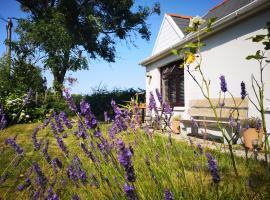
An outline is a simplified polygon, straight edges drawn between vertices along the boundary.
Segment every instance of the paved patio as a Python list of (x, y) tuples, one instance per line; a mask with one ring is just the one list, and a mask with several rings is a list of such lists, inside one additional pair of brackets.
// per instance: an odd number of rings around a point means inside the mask
[[(186, 133), (183, 133), (179, 134), (171, 134), (171, 137), (176, 140), (179, 141), (183, 141), (188, 143), (189, 145), (190, 143), (189, 138), (191, 139), (195, 147), (196, 146), (199, 144), (201, 144), (203, 148), (214, 149), (224, 153), (229, 153), (229, 149), (227, 144), (226, 146), (225, 144), (207, 140), (202, 139), (194, 137), (187, 136), (187, 134)], [(248, 151), (246, 156), (246, 153), (243, 146), (239, 145), (235, 145), (233, 151), (236, 156), (245, 158), (247, 156), (248, 158), (255, 159), (255, 157), (253, 151)], [(265, 160), (265, 156), (264, 153), (260, 152), (262, 153), (259, 152), (257, 158), (259, 160), (263, 161)], [(164, 134), (160, 132), (156, 132), (160, 135), (164, 137), (168, 137), (170, 133), (166, 133)], [(270, 157), (268, 154), (268, 163), (270, 158)]]

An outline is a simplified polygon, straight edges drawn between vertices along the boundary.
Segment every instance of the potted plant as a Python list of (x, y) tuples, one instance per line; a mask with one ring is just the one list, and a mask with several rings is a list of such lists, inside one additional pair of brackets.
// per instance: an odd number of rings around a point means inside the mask
[(180, 134), (181, 133), (180, 124), (181, 119), (181, 115), (175, 115), (177, 116), (173, 116), (172, 119), (172, 131), (176, 134)]
[(262, 144), (263, 130), (261, 127), (261, 121), (259, 118), (251, 117), (253, 118), (248, 118), (244, 123), (245, 128), (243, 132), (243, 136), (245, 147), (249, 149), (249, 150), (253, 150), (253, 147), (254, 143), (258, 143), (258, 148), (262, 148)]

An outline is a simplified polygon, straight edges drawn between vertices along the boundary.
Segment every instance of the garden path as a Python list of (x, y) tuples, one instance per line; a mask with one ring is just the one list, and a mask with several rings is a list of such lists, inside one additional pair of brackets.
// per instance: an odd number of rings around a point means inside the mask
[[(206, 140), (194, 137), (190, 137), (191, 140), (194, 145), (195, 146), (196, 146), (201, 143), (202, 147), (215, 150), (219, 150), (221, 152), (225, 153), (229, 153), (229, 151), (228, 146), (222, 143)], [(255, 158), (253, 151), (248, 151), (247, 154), (243, 147), (244, 146), (236, 145), (233, 151), (236, 156), (245, 158), (247, 157), (253, 159)], [(184, 141), (190, 144), (189, 136), (188, 136), (185, 134), (173, 134), (170, 136), (174, 139), (178, 141)], [(264, 161), (265, 159), (264, 153), (260, 152), (259, 151), (257, 158), (259, 160)], [(169, 132), (164, 134), (160, 132), (158, 134), (162, 136), (167, 137), (169, 136)], [(268, 154), (268, 162), (270, 158), (270, 157)]]

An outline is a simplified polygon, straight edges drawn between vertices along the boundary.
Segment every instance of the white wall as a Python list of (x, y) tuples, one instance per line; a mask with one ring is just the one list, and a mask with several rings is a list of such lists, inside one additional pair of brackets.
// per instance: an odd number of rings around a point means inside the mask
[(184, 36), (180, 29), (177, 26), (173, 20), (169, 15), (165, 14), (161, 27), (152, 52), (152, 55), (156, 54), (165, 49), (175, 44), (181, 40)]
[[(213, 98), (218, 96), (220, 89), (219, 75), (223, 75), (226, 77), (228, 88), (235, 97), (240, 97), (240, 84), (243, 80), (247, 86), (250, 98), (255, 99), (251, 86), (251, 74), (254, 74), (257, 78), (259, 75), (259, 69), (256, 61), (249, 61), (245, 59), (247, 55), (254, 54), (258, 49), (263, 49), (261, 45), (245, 39), (258, 34), (265, 34), (267, 30), (262, 30), (265, 26), (266, 22), (270, 20), (270, 12), (264, 11), (241, 22), (217, 33), (206, 39), (204, 41), (206, 45), (202, 52), (203, 62), (202, 68), (207, 76), (207, 78), (211, 80), (211, 94)], [(160, 87), (160, 76), (158, 68), (176, 59), (175, 56), (171, 55), (153, 64), (146, 68), (152, 75), (151, 83), (146, 82), (147, 100), (149, 91)], [(199, 89), (189, 75), (185, 71), (185, 103), (186, 107), (184, 116), (186, 115), (189, 99), (201, 99), (203, 97)], [(270, 100), (270, 66), (264, 71), (265, 89), (265, 98)], [(250, 102), (249, 111), (249, 116), (259, 116), (259, 114)], [(270, 114), (268, 111), (267, 118), (267, 125), (270, 130)], [(270, 107), (270, 101), (266, 101), (266, 107)], [(268, 53), (268, 57), (270, 57), (269, 52)]]

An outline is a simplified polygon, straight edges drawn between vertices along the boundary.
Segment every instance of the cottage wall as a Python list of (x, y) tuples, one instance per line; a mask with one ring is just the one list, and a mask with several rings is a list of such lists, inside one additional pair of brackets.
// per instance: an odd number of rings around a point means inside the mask
[[(265, 34), (266, 30), (264, 29), (266, 22), (270, 20), (270, 12), (267, 10), (265, 11), (250, 17), (240, 22), (212, 35), (205, 39), (206, 47), (202, 49), (203, 64), (202, 68), (205, 73), (207, 78), (211, 81), (211, 97), (216, 98), (219, 96), (220, 87), (219, 78), (220, 75), (225, 75), (228, 84), (228, 88), (235, 97), (240, 97), (240, 84), (243, 80), (247, 86), (247, 90), (251, 98), (256, 101), (255, 96), (252, 90), (251, 81), (251, 76), (253, 73), (255, 77), (259, 78), (259, 67), (257, 62), (252, 60), (245, 60), (246, 56), (253, 54), (258, 50), (264, 48), (258, 43), (254, 43), (246, 38), (259, 34)], [(177, 59), (175, 55), (170, 55), (146, 67), (147, 72), (152, 75), (152, 79), (146, 78), (147, 103), (149, 96), (149, 92), (154, 91), (155, 87), (160, 89), (160, 75), (159, 68)], [(188, 106), (189, 99), (201, 99), (203, 97), (199, 89), (189, 75), (185, 72), (185, 108), (175, 108), (176, 113), (181, 113), (183, 117), (188, 118), (187, 112)], [(270, 65), (264, 70), (265, 90), (265, 98), (270, 100)], [(249, 117), (254, 116), (259, 116), (259, 114), (251, 103), (249, 103)], [(265, 104), (268, 111), (267, 114), (267, 125), (270, 130), (270, 101), (266, 101)], [(268, 52), (268, 57), (270, 57)]]

